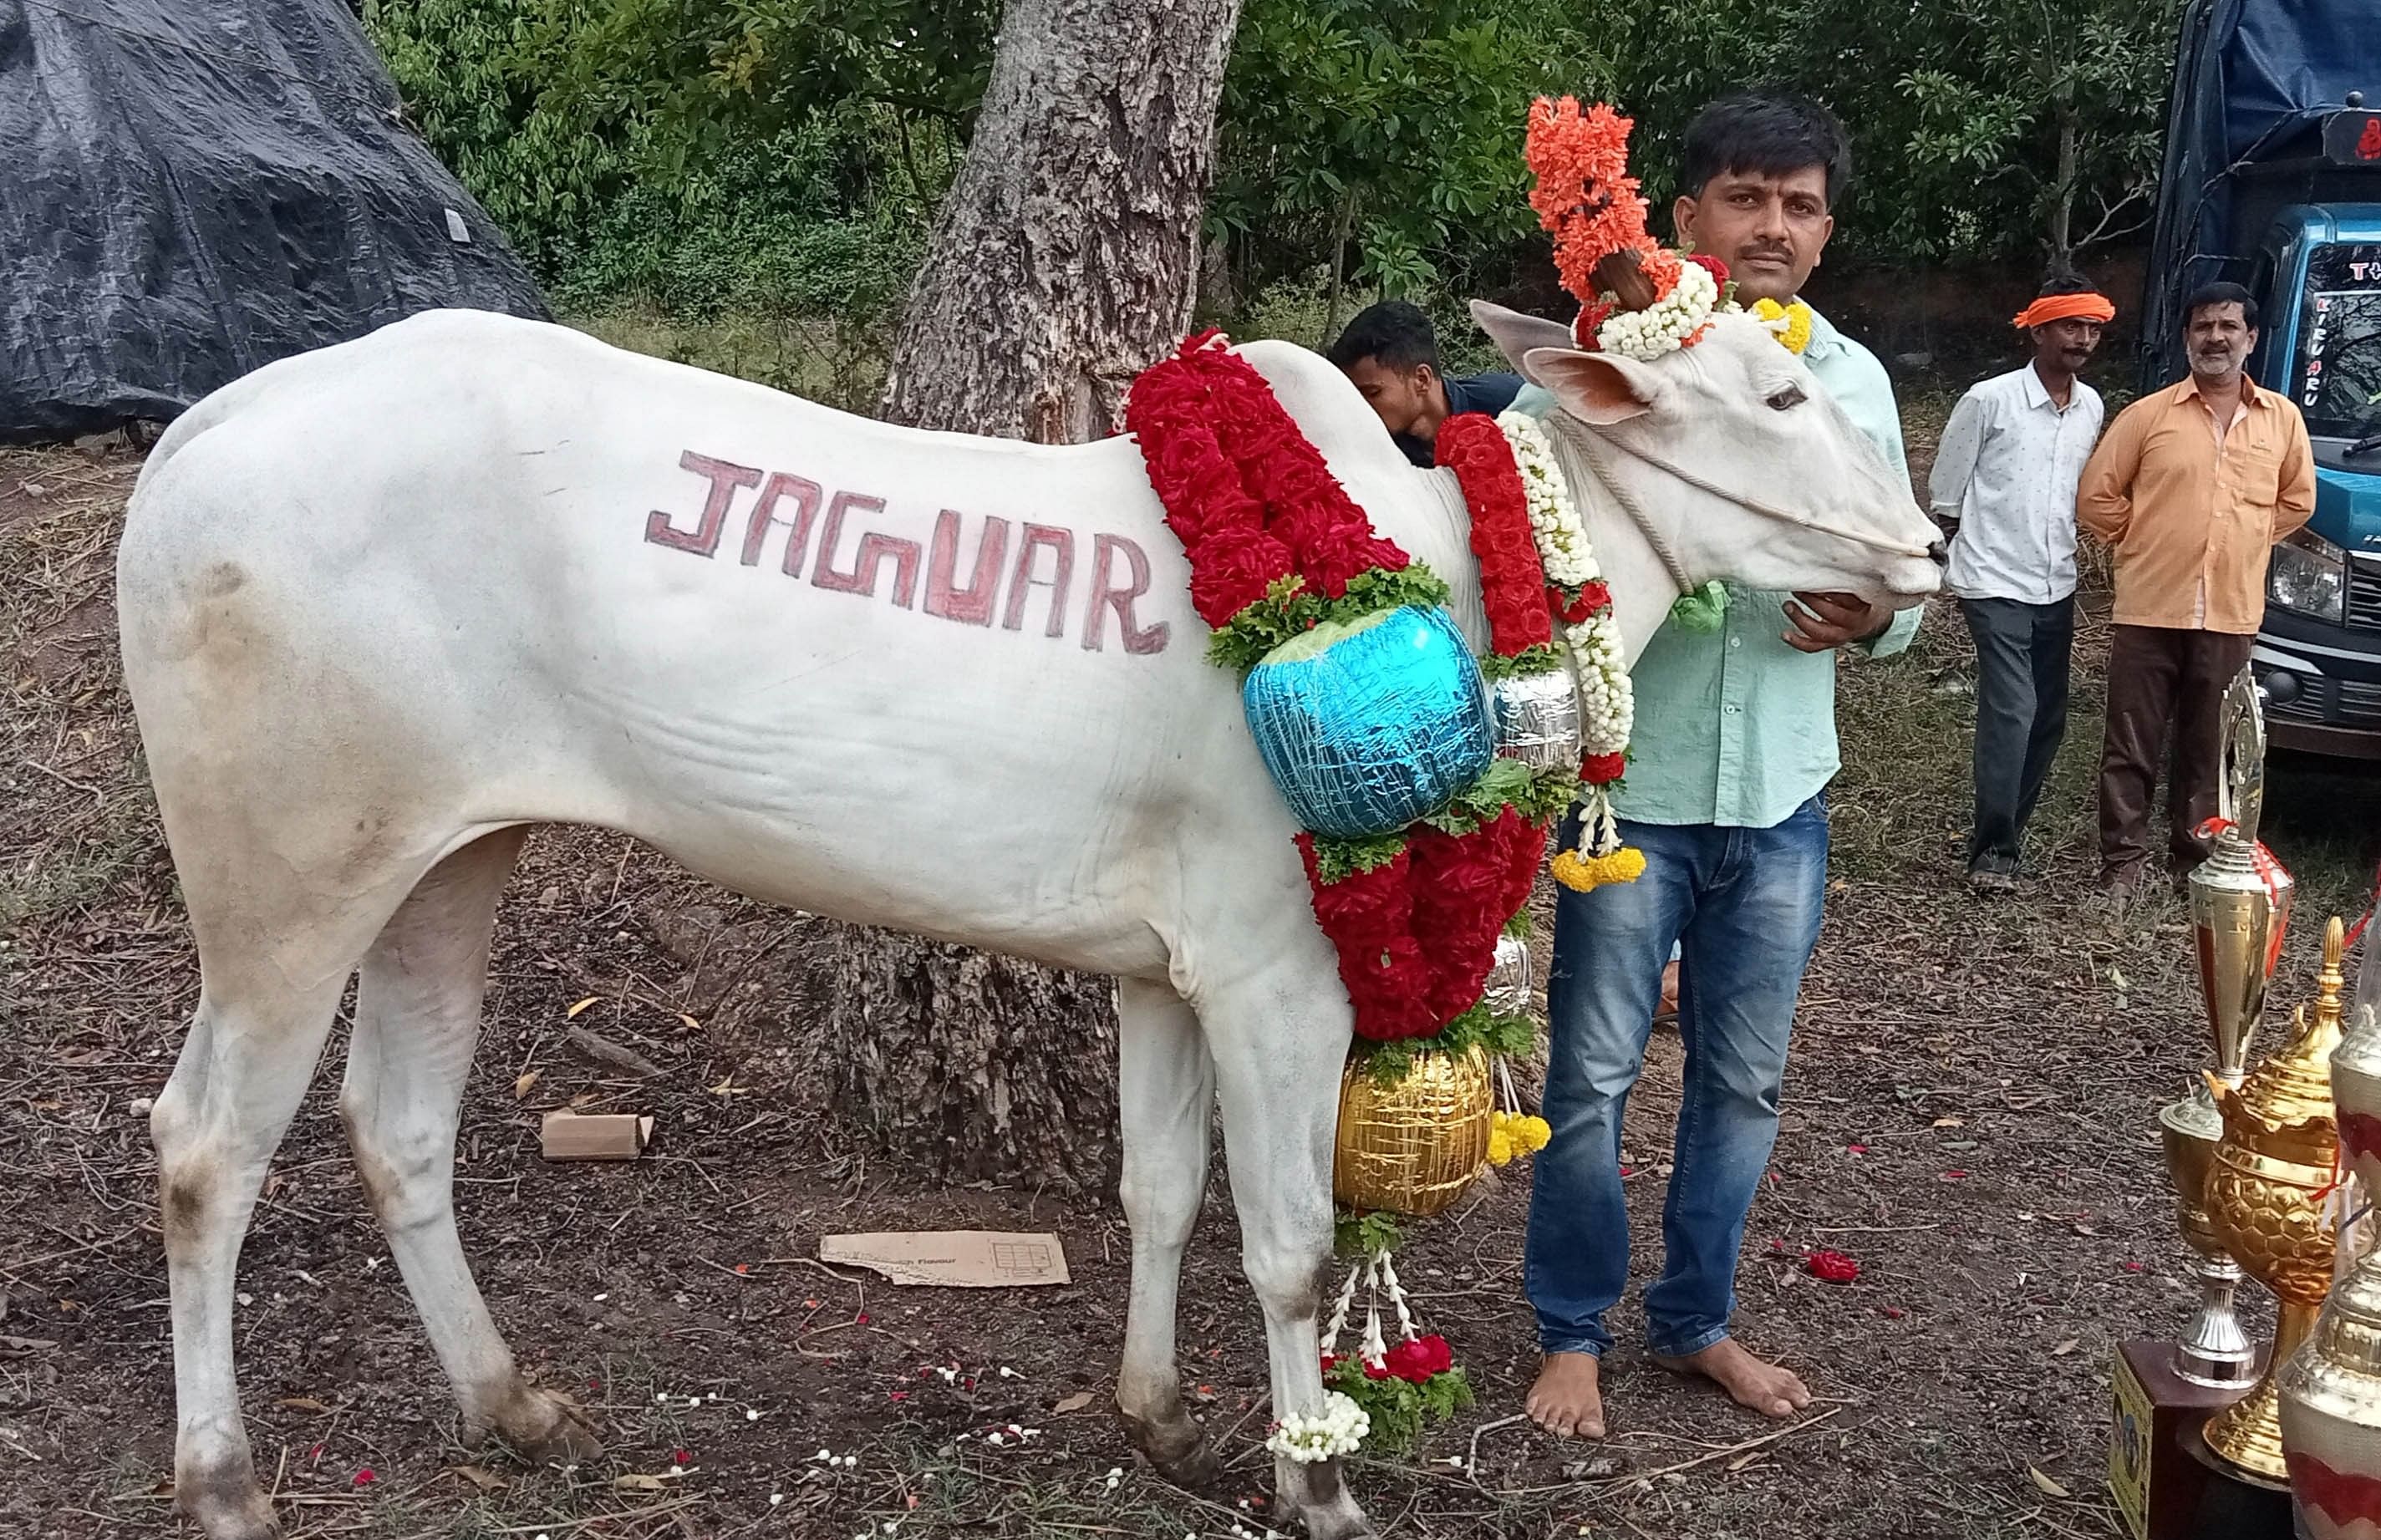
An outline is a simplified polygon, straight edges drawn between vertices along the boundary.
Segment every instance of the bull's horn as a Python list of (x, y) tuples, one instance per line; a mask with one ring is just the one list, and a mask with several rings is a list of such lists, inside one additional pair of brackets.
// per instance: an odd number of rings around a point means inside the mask
[(1635, 312), (1649, 309), (1657, 298), (1653, 283), (1641, 270), (1641, 255), (1635, 249), (1624, 248), (1611, 251), (1597, 261), (1592, 271), (1597, 289), (1613, 293), (1620, 309)]

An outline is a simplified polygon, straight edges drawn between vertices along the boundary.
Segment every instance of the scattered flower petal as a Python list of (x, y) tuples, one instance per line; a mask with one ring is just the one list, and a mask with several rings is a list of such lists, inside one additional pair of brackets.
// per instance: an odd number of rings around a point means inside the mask
[(1861, 1275), (1860, 1264), (1847, 1254), (1830, 1250), (1819, 1250), (1806, 1253), (1805, 1267), (1813, 1276), (1829, 1282), (1847, 1283), (1856, 1280)]

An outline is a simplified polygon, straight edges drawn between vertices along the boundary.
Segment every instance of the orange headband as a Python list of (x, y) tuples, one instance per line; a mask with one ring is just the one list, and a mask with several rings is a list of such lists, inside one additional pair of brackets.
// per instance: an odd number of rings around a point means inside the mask
[(2113, 303), (2098, 293), (2085, 292), (2045, 297), (2036, 299), (2013, 319), (2012, 324), (2019, 328), (2028, 328), (2064, 319), (2076, 318), (2103, 323), (2112, 320), (2116, 312)]

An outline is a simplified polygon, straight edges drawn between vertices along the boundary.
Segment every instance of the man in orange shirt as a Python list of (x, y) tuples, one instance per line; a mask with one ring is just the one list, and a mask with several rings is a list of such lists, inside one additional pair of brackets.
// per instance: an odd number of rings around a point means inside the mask
[(2216, 809), (2219, 698), (2247, 660), (2261, 621), (2269, 548), (2309, 519), (2314, 505), (2314, 467), (2307, 431), (2296, 404), (2247, 380), (2241, 365), (2256, 343), (2257, 306), (2239, 284), (2214, 282), (2193, 292), (2184, 308), (2190, 378), (2137, 400), (2118, 416), (2085, 467), (2078, 495), (2078, 522), (2110, 546), (2115, 560), (2115, 608), (2099, 801), (2103, 888), (2120, 896), (2138, 888), (2147, 869), (2150, 799), (2172, 726), (2167, 802), (2170, 859), (2178, 883), (2207, 851), (2196, 830)]

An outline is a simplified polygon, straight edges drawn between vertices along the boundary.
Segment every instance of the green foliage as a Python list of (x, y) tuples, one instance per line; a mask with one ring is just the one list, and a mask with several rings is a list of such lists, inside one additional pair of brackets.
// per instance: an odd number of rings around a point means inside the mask
[(1392, 1375), (1376, 1379), (1366, 1376), (1361, 1360), (1351, 1355), (1337, 1362), (1325, 1376), (1325, 1387), (1347, 1395), (1367, 1412), (1371, 1424), (1363, 1444), (1366, 1453), (1397, 1456), (1410, 1451), (1425, 1432), (1474, 1405), (1474, 1397), (1462, 1368), (1443, 1371), (1421, 1385)]
[(1349, 837), (1315, 835), (1314, 843), (1318, 877), (1326, 885), (1341, 881), (1353, 874), (1370, 872), (1393, 862), (1406, 848), (1406, 837), (1402, 831), (1374, 837)]
[(1210, 663), (1245, 674), (1268, 654), (1324, 624), (1349, 624), (1376, 613), (1407, 605), (1428, 608), (1446, 602), (1447, 585), (1423, 564), (1416, 561), (1399, 571), (1374, 568), (1350, 579), (1341, 598), (1332, 599), (1305, 589), (1296, 577), (1278, 579), (1263, 597), (1251, 603), (1210, 638), (1207, 654)]
[(1468, 834), (1497, 816), (1508, 806), (1518, 809), (1526, 820), (1543, 823), (1565, 811), (1577, 791), (1577, 772), (1567, 768), (1536, 770), (1515, 759), (1500, 756), (1446, 808), (1423, 820), (1431, 826), (1452, 835)]
[(1342, 1208), (1335, 1212), (1334, 1251), (1338, 1256), (1359, 1260), (1398, 1248), (1403, 1241), (1402, 1227), (1396, 1216), (1380, 1211), (1361, 1212)]
[(1422, 1055), (1436, 1052), (1459, 1054), (1477, 1045), (1492, 1056), (1525, 1057), (1535, 1048), (1537, 1032), (1533, 1020), (1525, 1014), (1499, 1014), (1482, 1002), (1461, 1013), (1433, 1037), (1381, 1042), (1360, 1041), (1351, 1047), (1352, 1057), (1384, 1088), (1398, 1084)]
[[(841, 27), (822, 27), (799, 61), (776, 50), (800, 7), (759, 7), (746, 30), (729, 26), (746, 6), (696, 6), (709, 30), (686, 31), (673, 6), (649, 0), (371, 0), (364, 17), (415, 126), (489, 210), (566, 310), (604, 312), (623, 303), (691, 321), (729, 313), (833, 317), (847, 325), (881, 327), (895, 312), (922, 255), (927, 224), (961, 149), (954, 123), (982, 90), (955, 74), (942, 87), (964, 101), (908, 101), (901, 89), (970, 35), (960, 24), (935, 32), (941, 46), (910, 60), (897, 48), (862, 72), (850, 29), (865, 18), (847, 10)], [(906, 23), (915, 6), (870, 12), (885, 26)]]
[[(2087, 211), (2119, 204), (2153, 173), (2180, 0), (2078, 0), (2053, 7), (2038, 0), (1952, 0), (1918, 13), (1851, 0), (1653, 0), (1611, 11), (1616, 34), (1597, 33), (1618, 62), (1619, 104), (1640, 120), (1631, 153), (1657, 210), (1675, 197), (1679, 139), (1696, 108), (1717, 94), (1760, 81), (1785, 84), (1825, 102), (1845, 120), (1854, 141), (1854, 191), (1838, 213), (1838, 249), (1891, 263), (2009, 257), (2055, 244), (2051, 219), (2060, 196), (2075, 197)], [(2077, 157), (2071, 177), (2059, 177), (2060, 124), (2072, 123)]]
[(1550, 672), (1562, 667), (1562, 654), (1550, 643), (1532, 646), (1511, 655), (1492, 652), (1483, 654), (1479, 660), (1484, 674), (1492, 680)]
[(570, 32), (556, 20), (565, 8), (547, 0), (367, 0), (362, 19), (390, 70), (410, 123), (466, 184), (537, 271), (549, 274), (574, 248), (629, 179), (640, 133), (627, 115), (592, 116), (556, 106), (540, 84), (567, 71)]
[(1575, 23), (1576, 7), (1548, 0), (1252, 0), (1245, 9), (1227, 78), (1221, 116), (1220, 173), (1209, 208), (1209, 229), (1244, 244), (1323, 250), (1325, 263), (1336, 263), (1335, 237), (1345, 232), (1361, 253), (1355, 277), (1385, 294), (1407, 295), (1528, 238), (1536, 228), (1520, 153), (1526, 104), (1543, 92), (1593, 92), (1606, 76)]
[[(1322, 345), (1353, 306), (1385, 293), (1425, 305), (1457, 373), (1497, 363), (1460, 309), (1463, 297), (1544, 282), (1545, 244), (1530, 209), (1520, 152), (1528, 101), (1542, 92), (1608, 97), (1639, 120), (1632, 158), (1666, 232), (1680, 133), (1692, 112), (1716, 94), (1764, 80), (1811, 92), (1842, 115), (1855, 137), (1856, 176), (1831, 255), (1900, 263), (2018, 258), (2117, 238), (2146, 214), (2179, 1), (1948, 0), (1921, 13), (1835, 0), (1249, 0), (1225, 80), (1208, 234), (1225, 258), (1213, 295), (1236, 334)], [(694, 319), (734, 313), (832, 319), (881, 350), (959, 159), (990, 73), (1000, 0), (365, 0), (364, 16), (419, 131), (482, 201), (563, 306)]]

